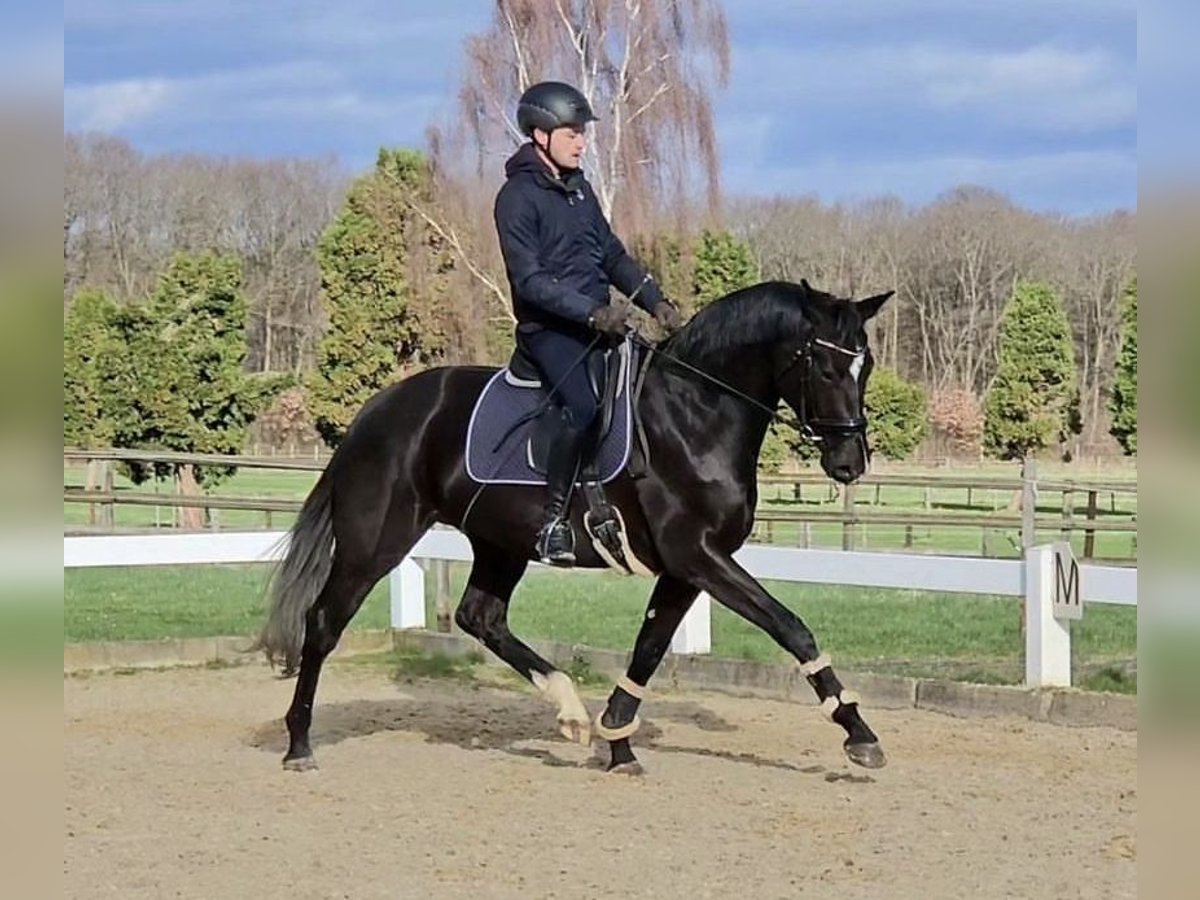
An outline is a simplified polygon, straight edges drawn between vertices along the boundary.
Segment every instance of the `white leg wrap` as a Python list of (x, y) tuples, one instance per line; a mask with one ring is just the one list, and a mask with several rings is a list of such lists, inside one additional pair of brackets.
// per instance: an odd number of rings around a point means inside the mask
[(576, 740), (585, 745), (590, 743), (590, 717), (586, 708), (580, 699), (569, 676), (562, 672), (555, 670), (546, 675), (536, 672), (531, 673), (531, 681), (547, 700), (558, 707), (557, 720), (562, 734), (569, 740)]
[(631, 696), (639, 700), (644, 700), (646, 692), (646, 687), (637, 684), (625, 675), (623, 675), (616, 681), (616, 686)]
[(860, 695), (853, 691), (844, 690), (839, 695), (827, 697), (821, 704), (821, 711), (832, 721), (834, 713), (842, 706), (861, 703), (861, 699)]
[(602, 720), (603, 712), (595, 718), (593, 728), (597, 736), (605, 740), (614, 741), (630, 737), (641, 727), (640, 717), (635, 714), (633, 720), (625, 725), (615, 728), (609, 728), (603, 725)]
[(827, 654), (822, 653), (815, 659), (806, 663), (798, 663), (798, 667), (801, 673), (806, 677), (812, 677), (822, 670), (831, 666), (831, 660)]

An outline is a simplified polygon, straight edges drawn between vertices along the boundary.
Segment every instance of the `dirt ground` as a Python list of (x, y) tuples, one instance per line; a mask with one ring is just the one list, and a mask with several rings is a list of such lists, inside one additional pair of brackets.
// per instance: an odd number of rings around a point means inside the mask
[[(382, 667), (342, 664), (328, 669), (320, 686), (314, 733), (319, 772), (287, 773), (279, 766), (286, 739), (281, 719), (293, 687), (259, 667), (77, 676), (65, 679), (65, 895), (82, 898), (591, 898), (610, 897), (1079, 898), (1136, 897), (1136, 735), (1105, 729), (1076, 729), (1005, 719), (959, 719), (923, 711), (864, 711), (889, 752), (889, 767), (872, 772), (850, 767), (840, 750), (840, 732), (812, 707), (710, 694), (651, 694), (643, 707), (645, 724), (633, 743), (648, 771), (643, 778), (605, 775), (587, 749), (558, 738), (551, 708), (533, 692), (448, 680), (393, 681)], [(583, 694), (594, 714), (602, 702), (600, 691)]]

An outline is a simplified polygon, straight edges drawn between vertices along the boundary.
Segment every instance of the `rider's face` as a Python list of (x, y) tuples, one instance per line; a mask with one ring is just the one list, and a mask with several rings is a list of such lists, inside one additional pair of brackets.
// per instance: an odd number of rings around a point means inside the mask
[[(579, 168), (583, 154), (586, 148), (586, 126), (570, 126), (554, 129), (548, 136), (548, 155), (553, 163), (560, 169), (574, 169)], [(546, 133), (539, 130), (539, 146), (546, 146)]]

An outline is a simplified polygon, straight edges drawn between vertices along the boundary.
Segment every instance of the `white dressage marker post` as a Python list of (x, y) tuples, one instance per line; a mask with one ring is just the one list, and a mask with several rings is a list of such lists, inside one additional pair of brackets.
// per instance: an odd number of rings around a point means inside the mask
[(1026, 641), (1025, 684), (1031, 687), (1069, 687), (1071, 683), (1071, 647), (1070, 620), (1082, 618), (1080, 570), (1068, 543), (1061, 542), (1029, 548), (1026, 555)]
[(705, 592), (701, 592), (685, 615), (672, 638), (671, 647), (672, 652), (678, 654), (706, 654), (711, 652), (711, 597)]
[(420, 559), (431, 559), (473, 562), (473, 552), (465, 536), (454, 530), (436, 529), (427, 532), (400, 565), (389, 574), (390, 612), (391, 627), (395, 629), (419, 629), (427, 627), (425, 583), (425, 572), (415, 560)]
[(396, 629), (426, 628), (425, 589), (425, 572), (418, 563), (408, 556), (389, 574), (390, 614), (391, 627)]

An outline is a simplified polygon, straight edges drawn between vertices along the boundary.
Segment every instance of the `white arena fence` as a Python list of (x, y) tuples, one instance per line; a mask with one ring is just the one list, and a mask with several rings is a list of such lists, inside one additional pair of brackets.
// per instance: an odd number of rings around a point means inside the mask
[[(1025, 597), (1026, 627), (1025, 682), (1030, 687), (1071, 685), (1070, 618), (1081, 615), (1084, 603), (1137, 605), (1137, 568), (1075, 564), (1069, 557), (1059, 556), (1061, 544), (1031, 547), (1023, 560), (1011, 560), (874, 552), (857, 552), (748, 545), (734, 557), (755, 578), (793, 582)], [(270, 562), (282, 557), (287, 533), (282, 531), (145, 535), (68, 536), (64, 538), (64, 568)], [(472, 561), (468, 540), (457, 531), (437, 529), (427, 533), (389, 577), (391, 625), (396, 629), (426, 628), (425, 573), (416, 560)], [(709, 653), (711, 649), (711, 599), (702, 593), (674, 635), (672, 651), (683, 654)]]

